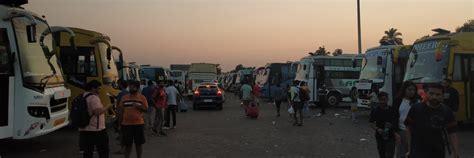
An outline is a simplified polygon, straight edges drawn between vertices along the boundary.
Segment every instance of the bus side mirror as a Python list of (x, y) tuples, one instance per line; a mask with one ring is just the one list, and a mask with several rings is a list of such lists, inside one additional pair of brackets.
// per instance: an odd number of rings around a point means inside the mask
[(31, 43), (35, 43), (37, 42), (36, 35), (36, 25), (34, 24), (32, 25), (28, 25), (26, 26), (27, 34), (28, 42)]

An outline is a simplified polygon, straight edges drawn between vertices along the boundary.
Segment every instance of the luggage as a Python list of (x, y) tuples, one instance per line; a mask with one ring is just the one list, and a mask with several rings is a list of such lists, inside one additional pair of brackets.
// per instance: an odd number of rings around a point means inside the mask
[(252, 104), (253, 105), (248, 106), (246, 110), (248, 117), (253, 118), (258, 118), (259, 112), (258, 107), (256, 105)]
[(185, 99), (180, 99), (182, 100), (178, 103), (179, 105), (179, 111), (182, 112), (187, 112), (187, 108), (188, 110), (187, 105), (184, 100)]

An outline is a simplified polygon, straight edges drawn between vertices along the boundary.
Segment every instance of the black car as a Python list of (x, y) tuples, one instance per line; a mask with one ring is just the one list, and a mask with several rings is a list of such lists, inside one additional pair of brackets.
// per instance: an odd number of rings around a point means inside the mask
[(223, 103), (224, 101), (223, 92), (217, 85), (211, 84), (206, 84), (204, 85), (200, 85), (194, 90), (193, 97), (193, 109), (196, 110), (201, 107), (214, 107), (219, 110), (223, 110)]

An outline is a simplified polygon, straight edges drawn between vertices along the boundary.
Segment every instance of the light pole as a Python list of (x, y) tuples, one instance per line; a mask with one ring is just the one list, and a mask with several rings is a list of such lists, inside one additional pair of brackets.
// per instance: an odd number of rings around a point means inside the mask
[(360, 0), (357, 0), (357, 14), (358, 30), (358, 54), (361, 54), (362, 53), (361, 42), (361, 31), (360, 16)]

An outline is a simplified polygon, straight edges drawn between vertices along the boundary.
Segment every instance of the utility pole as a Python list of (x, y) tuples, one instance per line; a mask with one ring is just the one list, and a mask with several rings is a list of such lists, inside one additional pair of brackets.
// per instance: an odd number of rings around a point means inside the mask
[(361, 31), (360, 16), (360, 0), (357, 0), (357, 14), (358, 30), (358, 54), (361, 54), (362, 53), (361, 42)]

